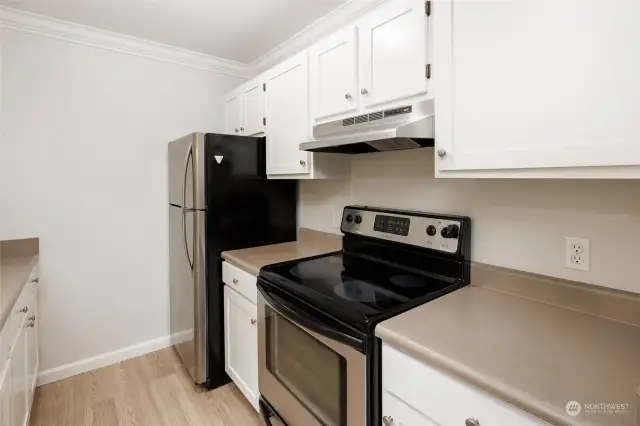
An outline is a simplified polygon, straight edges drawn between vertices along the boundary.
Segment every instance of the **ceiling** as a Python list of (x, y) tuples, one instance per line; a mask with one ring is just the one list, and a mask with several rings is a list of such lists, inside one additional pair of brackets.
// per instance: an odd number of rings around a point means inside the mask
[(348, 0), (0, 0), (0, 4), (11, 7), (89, 26), (149, 40), (244, 63), (251, 63), (313, 22)]

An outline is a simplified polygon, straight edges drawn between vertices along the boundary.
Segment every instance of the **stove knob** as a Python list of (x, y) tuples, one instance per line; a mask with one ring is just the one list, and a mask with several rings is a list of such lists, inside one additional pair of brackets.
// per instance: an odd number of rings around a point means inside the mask
[(426, 233), (430, 236), (434, 236), (436, 234), (437, 230), (435, 226), (433, 225), (429, 225), (426, 229)]
[(356, 224), (360, 224), (362, 221), (362, 217), (360, 215), (356, 215), (355, 218), (355, 222)]
[(447, 231), (447, 236), (444, 238), (457, 238), (460, 234), (460, 227), (457, 225), (450, 225), (445, 228)]
[(441, 236), (444, 238), (449, 238), (448, 233), (448, 227), (445, 227), (441, 229)]
[(353, 216), (350, 214), (349, 213), (346, 217), (346, 221), (350, 223), (353, 221)]

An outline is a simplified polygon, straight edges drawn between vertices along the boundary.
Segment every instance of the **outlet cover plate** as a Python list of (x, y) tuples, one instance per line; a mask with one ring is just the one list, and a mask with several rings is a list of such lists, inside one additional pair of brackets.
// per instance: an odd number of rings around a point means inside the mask
[(572, 237), (566, 237), (565, 244), (565, 266), (570, 269), (585, 271), (590, 271), (590, 243), (588, 239)]

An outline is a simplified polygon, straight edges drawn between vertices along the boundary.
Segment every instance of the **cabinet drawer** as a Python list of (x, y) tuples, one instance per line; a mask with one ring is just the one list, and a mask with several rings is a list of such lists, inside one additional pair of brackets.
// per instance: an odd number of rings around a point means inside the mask
[(6, 322), (0, 333), (0, 371), (2, 370), (5, 360), (8, 358), (11, 347), (14, 344), (20, 328), (27, 322), (27, 318), (35, 313), (36, 292), (37, 292), (36, 284), (32, 279), (37, 276), (34, 271), (28, 282), (15, 303), (10, 312)]
[(225, 261), (222, 266), (223, 282), (255, 304), (257, 304), (257, 277), (252, 275), (245, 271)]
[(410, 425), (422, 418), (419, 412), (428, 420), (417, 424), (452, 425), (464, 425), (467, 418), (476, 418), (482, 426), (501, 426), (505, 425), (536, 426), (548, 425), (535, 417), (485, 393), (439, 370), (422, 363), (384, 344), (382, 353), (383, 375), (383, 415), (394, 417), (395, 423)]

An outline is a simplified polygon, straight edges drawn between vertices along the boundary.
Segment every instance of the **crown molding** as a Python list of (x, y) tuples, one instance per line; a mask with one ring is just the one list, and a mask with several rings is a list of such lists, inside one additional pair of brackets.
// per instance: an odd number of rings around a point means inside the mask
[(388, 0), (350, 0), (312, 23), (285, 41), (251, 63), (251, 67), (254, 75), (261, 73), (271, 66), (295, 54), (330, 34), (346, 26), (353, 21), (380, 4)]
[(248, 78), (254, 73), (251, 65), (174, 47), (137, 38), (94, 28), (28, 12), (0, 6), (0, 27), (12, 30), (48, 37), (117, 52), (138, 56), (184, 66), (230, 75)]

